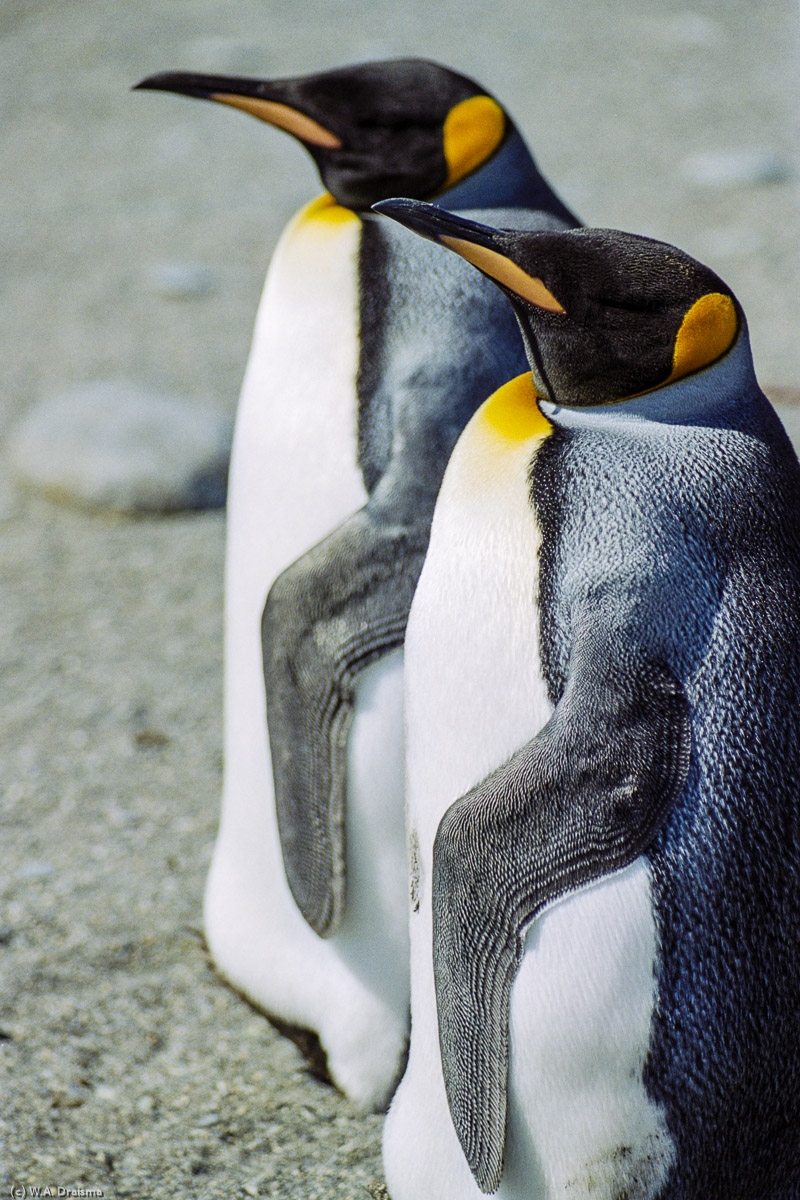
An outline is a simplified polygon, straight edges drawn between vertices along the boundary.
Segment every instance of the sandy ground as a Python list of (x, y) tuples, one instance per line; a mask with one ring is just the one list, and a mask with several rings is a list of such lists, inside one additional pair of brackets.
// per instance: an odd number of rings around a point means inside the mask
[[(504, 0), (490, 8), (462, 0), (264, 2), (56, 0), (4, 0), (0, 8), (1, 112), (0, 226), (5, 262), (0, 288), (4, 383), (0, 397), (0, 437), (38, 399), (85, 380), (123, 376), (189, 397), (200, 407), (233, 412), (261, 281), (274, 240), (289, 214), (318, 189), (312, 167), (290, 139), (210, 105), (126, 91), (141, 76), (170, 67), (275, 76), (410, 52), (439, 58), (481, 79), (509, 104), (550, 179), (585, 220), (664, 237), (705, 259), (732, 284), (750, 317), (757, 369), (763, 384), (795, 395), (800, 378), (798, 217), (800, 208), (798, 18), (791, 0), (606, 3), (599, 0)], [(380, 1117), (362, 1118), (338, 1094), (309, 1076), (297, 1051), (212, 974), (198, 933), (202, 889), (215, 830), (221, 771), (221, 580), (224, 522), (221, 514), (128, 522), (63, 510), (17, 491), (4, 472), (0, 477), (3, 874), (0, 880), (0, 1066), (5, 1152), (0, 1187), (84, 1185), (116, 1197), (365, 1197), (380, 1194)], [(699, 182), (690, 155), (758, 148), (787, 166), (784, 179), (727, 186)], [(208, 267), (215, 286), (195, 300), (171, 301), (152, 290), (152, 268), (170, 261)]]

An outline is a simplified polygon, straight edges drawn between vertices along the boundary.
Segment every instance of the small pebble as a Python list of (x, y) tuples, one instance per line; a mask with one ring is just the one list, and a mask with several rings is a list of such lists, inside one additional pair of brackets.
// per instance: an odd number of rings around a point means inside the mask
[(151, 1114), (155, 1106), (154, 1098), (150, 1095), (144, 1095), (138, 1099), (136, 1105), (137, 1111), (144, 1115)]
[(684, 176), (692, 183), (700, 186), (722, 189), (746, 185), (754, 185), (784, 182), (791, 177), (792, 171), (788, 162), (773, 152), (757, 150), (720, 150), (690, 155), (684, 160), (682, 168)]
[(132, 813), (116, 804), (112, 803), (108, 807), (106, 811), (109, 824), (115, 827), (122, 827), (136, 823), (136, 816)]
[(775, 408), (786, 431), (796, 451), (800, 456), (800, 405), (793, 406), (780, 403), (776, 403)]
[(17, 871), (17, 877), (21, 880), (47, 877), (53, 873), (54, 868), (52, 864), (45, 861), (33, 860), (21, 865)]
[(11, 435), (8, 454), (12, 469), (22, 481), (57, 500), (90, 508), (132, 513), (138, 512), (159, 513), (224, 506), (232, 424), (220, 415), (199, 409), (196, 405), (125, 380), (89, 382), (34, 405)]
[(216, 283), (214, 273), (207, 267), (199, 264), (175, 262), (164, 262), (150, 266), (145, 273), (145, 283), (150, 291), (164, 298), (181, 300), (198, 298), (210, 294), (215, 289)]
[(137, 747), (147, 749), (162, 748), (170, 744), (171, 739), (167, 734), (160, 730), (152, 728), (146, 728), (138, 731), (134, 736), (134, 743)]
[(112, 1086), (101, 1084), (95, 1088), (95, 1096), (99, 1099), (108, 1102), (115, 1101), (117, 1094), (117, 1090)]
[(86, 1090), (73, 1086), (63, 1089), (58, 1089), (52, 1094), (51, 1101), (51, 1107), (56, 1108), (77, 1108), (82, 1106), (86, 1098)]
[(243, 1185), (245, 1193), (249, 1196), (256, 1196), (260, 1195), (262, 1186), (273, 1179), (275, 1174), (274, 1168), (270, 1165), (258, 1175)]

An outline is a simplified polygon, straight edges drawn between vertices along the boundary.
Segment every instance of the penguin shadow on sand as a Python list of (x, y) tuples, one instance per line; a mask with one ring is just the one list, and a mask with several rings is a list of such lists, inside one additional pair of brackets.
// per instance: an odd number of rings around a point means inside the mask
[(670, 245), (610, 230), (522, 231), (487, 226), (428, 204), (399, 199), (377, 204), (377, 210), (477, 267), (512, 301), (531, 369), (495, 392), (471, 418), (455, 447), (443, 480), (406, 636), (407, 815), (414, 854), (411, 941), (412, 1034), (408, 1066), (386, 1119), (383, 1159), (391, 1200), (557, 1200), (797, 1200), (800, 1190), (800, 638), (800, 466), (784, 429), (756, 382), (743, 308), (718, 275)]
[(579, 224), (541, 176), (508, 112), (474, 81), (433, 62), (409, 59), (358, 65), (302, 78), (268, 81), (173, 72), (149, 77), (137, 87), (211, 100), (239, 109), (295, 136), (313, 158), (327, 192), (293, 218), (278, 243), (266, 280), (236, 420), (229, 484), (225, 600), (225, 773), (221, 820), (205, 897), (205, 929), (212, 957), (222, 975), (276, 1021), (318, 1039), (332, 1081), (365, 1110), (384, 1108), (404, 1066), (409, 1028), (408, 878), (404, 821), (403, 642), (411, 602), (428, 544), (432, 515), (444, 469), (458, 436), (485, 397), (526, 368), (524, 347), (510, 305), (493, 283), (443, 247), (432, 251), (410, 231), (371, 214), (371, 204), (401, 193), (506, 227), (558, 231)]

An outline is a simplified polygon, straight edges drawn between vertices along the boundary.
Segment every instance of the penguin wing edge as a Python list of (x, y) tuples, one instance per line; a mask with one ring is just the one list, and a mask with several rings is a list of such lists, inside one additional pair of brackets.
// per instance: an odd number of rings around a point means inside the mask
[(262, 654), (278, 823), (287, 881), (304, 918), (321, 937), (331, 936), (341, 921), (345, 899), (344, 819), (347, 741), (353, 715), (354, 689), (358, 676), (371, 663), (402, 644), (411, 603), (428, 541), (416, 528), (387, 524), (367, 506), (284, 571), (271, 587), (262, 616)]
[(691, 744), (688, 705), (680, 685), (664, 664), (634, 653), (631, 648), (592, 633), (574, 654), (565, 692), (547, 726), (505, 764), (449, 808), (438, 828), (433, 855), (433, 952), (442, 1064), (451, 1117), (472, 1173), (483, 1193), (496, 1192), (502, 1175), (506, 1119), (510, 992), (523, 952), (527, 926), (547, 904), (593, 880), (631, 864), (651, 842), (683, 786), (688, 772)]

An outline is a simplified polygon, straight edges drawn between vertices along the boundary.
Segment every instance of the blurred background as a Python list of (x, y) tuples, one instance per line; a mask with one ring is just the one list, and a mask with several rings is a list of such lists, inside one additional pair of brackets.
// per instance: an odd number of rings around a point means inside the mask
[[(77, 412), (89, 386), (125, 380), (129, 395), (174, 402), (223, 458), (261, 285), (276, 237), (292, 212), (321, 189), (311, 162), (290, 138), (223, 107), (128, 89), (149, 73), (173, 68), (268, 77), (301, 74), (354, 61), (412, 54), (436, 58), (478, 79), (508, 106), (552, 184), (585, 223), (623, 228), (676, 243), (713, 267), (733, 287), (748, 314), (758, 378), (788, 416), (800, 401), (797, 299), (800, 281), (800, 24), (795, 0), (496, 0), (418, 0), (174, 1), (168, 5), (81, 0), (3, 0), (0, 15), (2, 173), (0, 179), (2, 389), (0, 393), (0, 654), (4, 869), (0, 885), (0, 1060), (5, 1184), (103, 1187), (106, 1196), (380, 1197), (379, 1117), (364, 1118), (307, 1074), (295, 1050), (213, 976), (198, 934), (202, 888), (216, 824), (221, 768), (221, 612), (224, 517), (220, 511), (131, 519), (56, 503), (19, 482), (33, 458), (52, 467), (68, 434), (47, 406), (67, 391)], [(109, 433), (99, 426), (95, 446), (79, 439), (70, 454), (96, 455)], [(39, 413), (24, 461), (18, 431)], [(106, 467), (120, 449), (108, 443)]]

